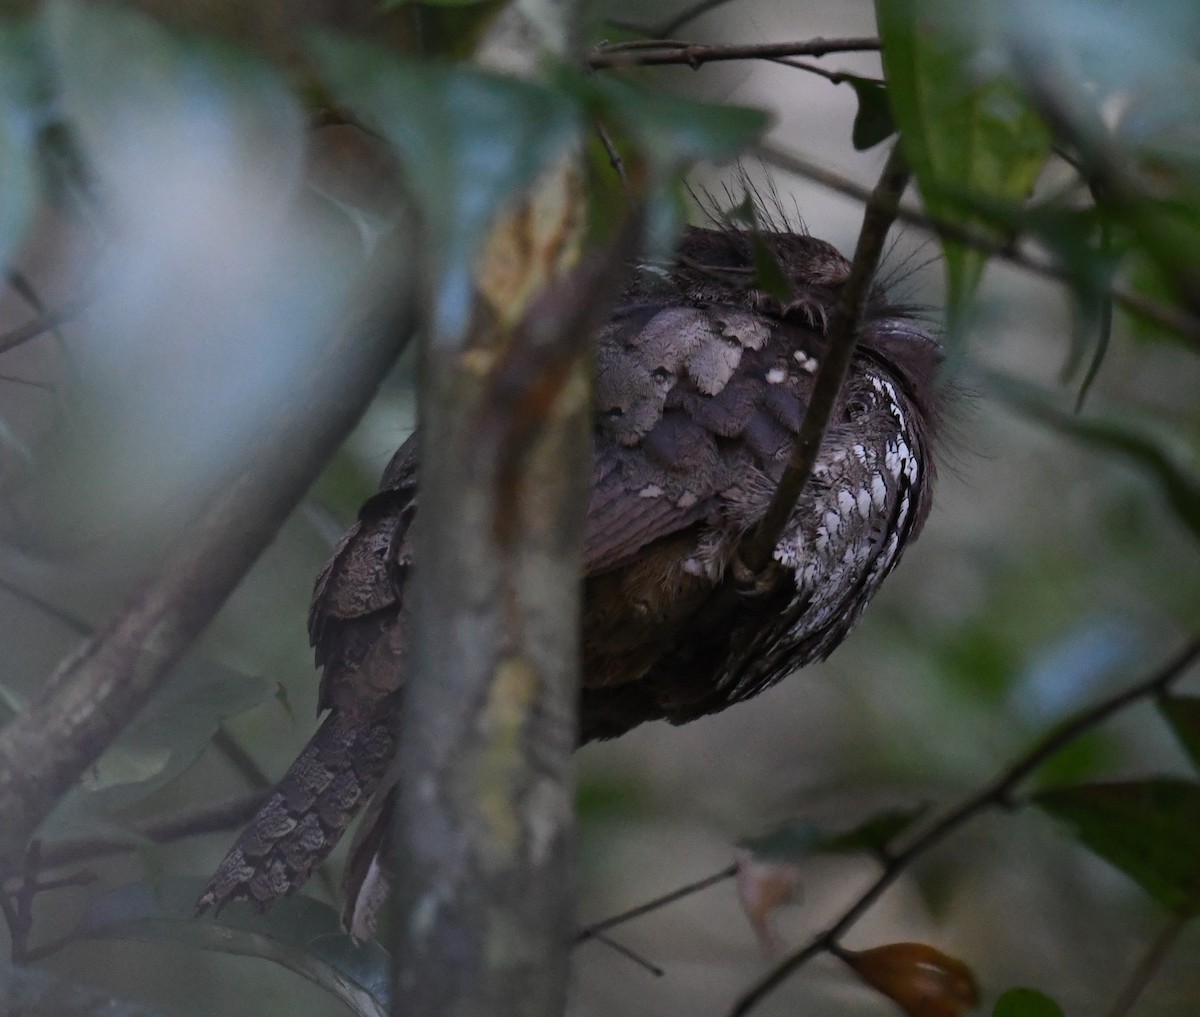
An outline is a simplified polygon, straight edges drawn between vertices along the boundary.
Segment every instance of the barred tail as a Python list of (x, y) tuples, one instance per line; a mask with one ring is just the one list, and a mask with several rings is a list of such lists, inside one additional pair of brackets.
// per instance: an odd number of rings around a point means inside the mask
[(219, 866), (196, 906), (197, 915), (237, 899), (250, 899), (262, 910), (280, 897), (296, 891), (336, 845), (352, 819), (374, 791), (394, 754), (392, 697), (384, 697), (369, 713), (334, 711), (325, 720)]

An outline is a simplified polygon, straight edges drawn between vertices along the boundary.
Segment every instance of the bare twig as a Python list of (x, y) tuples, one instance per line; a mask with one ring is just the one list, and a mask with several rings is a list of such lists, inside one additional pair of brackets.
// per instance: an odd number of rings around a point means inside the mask
[(834, 53), (871, 52), (880, 50), (880, 40), (874, 37), (825, 38), (789, 42), (729, 45), (709, 45), (670, 40), (661, 41), (657, 46), (649, 45), (650, 41), (640, 41), (635, 44), (621, 43), (596, 48), (588, 58), (588, 65), (594, 69), (634, 66), (669, 65), (685, 65), (695, 69), (706, 63), (739, 60), (768, 59), (810, 56), (819, 57)]
[(68, 302), (55, 309), (47, 312), (32, 321), (0, 335), (0, 355), (37, 338), (45, 333), (54, 331), (74, 316), (79, 310), (78, 304)]
[(63, 795), (161, 685), (171, 667), (215, 614), (360, 416), (411, 332), (411, 303), (399, 245), (393, 237), (376, 250), (362, 291), (320, 360), (286, 404), (279, 407), (253, 454), (244, 456), (173, 550), (172, 558), (144, 583), (121, 612), (62, 663), (27, 709), (0, 730), (0, 814), (6, 818), (0, 833), (0, 872), (11, 872), (34, 831)]
[(640, 966), (656, 977), (661, 977), (666, 973), (663, 969), (632, 949), (604, 934), (597, 934), (594, 939)]
[(787, 466), (760, 522), (739, 548), (740, 563), (751, 575), (760, 576), (770, 563), (774, 549), (809, 478), (855, 350), (866, 302), (899, 201), (910, 177), (898, 145), (894, 146), (877, 185), (869, 198), (849, 276), (842, 288), (828, 329), (828, 347), (820, 365), (809, 402)]
[(576, 935), (574, 943), (578, 945), (599, 936), (611, 928), (647, 914), (727, 880), (736, 877), (739, 867), (734, 863), (709, 876), (686, 885), (638, 906), (583, 928)]
[[(998, 241), (995, 237), (960, 224), (938, 219), (917, 210), (900, 206), (895, 214), (898, 220), (984, 253), (1041, 276), (1070, 284), (1074, 278), (1065, 267), (1022, 250), (1016, 243)], [(1196, 346), (1200, 346), (1200, 317), (1154, 301), (1134, 291), (1110, 284), (1096, 287), (1129, 313), (1176, 335)], [(755, 147), (756, 154), (765, 162), (813, 181), (844, 195), (863, 201), (869, 200), (870, 191), (859, 183), (818, 164), (769, 144), (761, 144)]]
[(1028, 777), (1047, 761), (1077, 739), (1131, 705), (1163, 695), (1200, 657), (1200, 639), (1194, 637), (1176, 656), (1148, 678), (1081, 711), (1049, 732), (1026, 753), (1012, 763), (980, 790), (946, 813), (900, 851), (896, 852), (875, 881), (855, 899), (830, 928), (813, 938), (805, 947), (786, 958), (741, 997), (731, 1011), (731, 1017), (743, 1017), (794, 972), (819, 954), (836, 950), (841, 939), (912, 863), (975, 817), (991, 809), (1011, 807), (1015, 790)]
[[(170, 843), (190, 837), (237, 828), (253, 817), (268, 795), (267, 790), (256, 790), (227, 800), (133, 823), (131, 831), (155, 844)], [(129, 841), (109, 838), (87, 838), (50, 842), (42, 847), (42, 865), (47, 868), (55, 868), (93, 859), (137, 851), (137, 845)]]
[(1182, 932), (1194, 916), (1189, 912), (1172, 915), (1134, 969), (1113, 1006), (1108, 1012), (1107, 1017), (1126, 1017), (1132, 1010), (1148, 984), (1155, 976)]

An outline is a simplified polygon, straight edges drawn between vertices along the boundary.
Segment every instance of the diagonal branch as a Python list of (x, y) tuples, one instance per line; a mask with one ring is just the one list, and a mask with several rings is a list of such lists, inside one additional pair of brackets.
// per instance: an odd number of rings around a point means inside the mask
[(278, 409), (253, 449), (240, 458), (227, 483), (215, 492), (158, 572), (150, 576), (116, 616), (63, 662), (26, 709), (0, 731), (0, 814), (6, 818), (0, 834), (0, 873), (10, 873), (23, 855), (26, 843), (60, 798), (148, 700), (174, 664), (213, 617), (357, 421), (409, 336), (412, 326), (412, 303), (402, 257), (408, 236), (381, 241), (368, 266), (363, 285), (320, 359), (287, 404)]
[(775, 547), (810, 476), (826, 430), (854, 354), (866, 304), (884, 246), (909, 176), (898, 144), (892, 150), (879, 181), (869, 199), (848, 278), (842, 288), (828, 331), (828, 348), (820, 364), (809, 403), (788, 464), (763, 517), (739, 549), (740, 564), (753, 576), (758, 576), (768, 567)]
[(770, 993), (802, 966), (820, 954), (837, 950), (841, 939), (913, 862), (979, 815), (994, 808), (1011, 808), (1014, 793), (1019, 785), (1050, 759), (1080, 737), (1094, 729), (1131, 705), (1163, 695), (1200, 659), (1200, 636), (1196, 636), (1177, 654), (1149, 677), (1079, 712), (1050, 731), (1027, 752), (1009, 765), (989, 783), (945, 814), (890, 859), (877, 879), (853, 901), (832, 926), (781, 962), (742, 996), (731, 1010), (730, 1017), (744, 1017)]

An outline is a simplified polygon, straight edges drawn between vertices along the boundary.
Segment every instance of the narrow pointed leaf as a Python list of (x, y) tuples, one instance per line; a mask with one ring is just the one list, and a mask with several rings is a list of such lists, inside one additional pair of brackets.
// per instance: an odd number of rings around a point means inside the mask
[(384, 1017), (388, 1012), (388, 955), (377, 943), (357, 945), (339, 929), (336, 913), (326, 905), (305, 897), (284, 898), (267, 914), (254, 913), (248, 906), (233, 904), (217, 918), (195, 918), (192, 913), (196, 900), (205, 887), (201, 880), (166, 879), (157, 893), (145, 884), (132, 884), (119, 888), (93, 904), (74, 932), (75, 938), (168, 942), (204, 950), (262, 958), (283, 966), (322, 987), (349, 1007), (359, 1017)]
[[(979, 57), (985, 45), (982, 12), (970, 6), (963, 8), (937, 0), (876, 0), (876, 14), (883, 45), (883, 62), (892, 116), (900, 132), (906, 158), (915, 175), (928, 211), (937, 219), (976, 226), (987, 226), (971, 214), (974, 200), (1021, 202), (1028, 196), (1050, 152), (1050, 134), (1011, 82), (1000, 77), (983, 75)], [(944, 243), (952, 315), (958, 312), (975, 291), (987, 258), (982, 253), (948, 241)]]
[(1033, 799), (1040, 808), (1071, 825), (1080, 842), (1130, 877), (1171, 912), (1189, 916), (1200, 910), (1200, 784), (1176, 779), (1155, 779), (1136, 782), (1084, 785), (1041, 793)]

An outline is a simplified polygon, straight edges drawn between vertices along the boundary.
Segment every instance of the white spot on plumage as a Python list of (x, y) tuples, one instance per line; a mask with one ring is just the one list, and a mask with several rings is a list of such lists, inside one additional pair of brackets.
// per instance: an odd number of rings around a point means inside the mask
[(690, 491), (685, 491), (676, 502), (676, 507), (682, 509), (687, 509), (694, 505), (698, 500), (696, 494)]
[(806, 373), (812, 374), (816, 371), (819, 365), (817, 360), (801, 350), (796, 350), (793, 354), (794, 359), (798, 362), (800, 369)]
[(895, 444), (889, 442), (886, 447), (885, 460), (885, 465), (889, 473), (895, 480), (899, 480), (902, 470), (902, 466), (900, 454)]
[(871, 483), (871, 495), (872, 503), (875, 509), (880, 510), (883, 508), (886, 500), (887, 489), (882, 475), (877, 473), (873, 475)]
[(787, 380), (788, 374), (786, 368), (777, 366), (772, 368), (767, 372), (766, 379), (769, 384), (780, 384)]
[(859, 490), (856, 496), (857, 507), (860, 515), (864, 520), (869, 519), (871, 510), (872, 502), (871, 493), (865, 488)]
[(640, 498), (656, 498), (662, 496), (663, 490), (658, 484), (648, 484), (638, 492)]
[(860, 463), (865, 466), (868, 464), (867, 453), (865, 447), (860, 444), (855, 444), (852, 448), (853, 453)]
[(682, 571), (689, 575), (700, 576), (704, 575), (704, 569), (699, 560), (693, 557), (689, 557), (684, 560), (682, 564)]
[(856, 504), (855, 497), (849, 490), (840, 490), (837, 497), (839, 514), (844, 517), (849, 515), (854, 511)]

